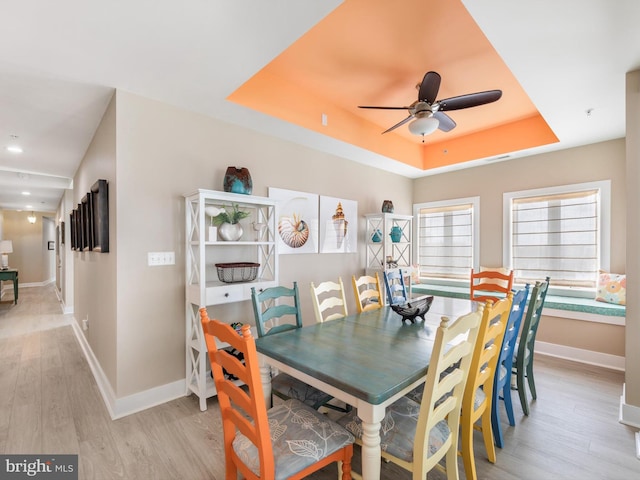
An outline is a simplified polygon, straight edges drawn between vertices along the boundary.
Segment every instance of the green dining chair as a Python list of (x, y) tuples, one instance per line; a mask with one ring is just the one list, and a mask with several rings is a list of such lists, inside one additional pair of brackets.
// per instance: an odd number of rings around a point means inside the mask
[(550, 281), (550, 277), (546, 277), (545, 282), (537, 282), (532, 291), (526, 315), (523, 321), (522, 328), (515, 356), (513, 362), (513, 375), (515, 378), (515, 387), (517, 388), (522, 408), (525, 415), (529, 415), (530, 411), (525, 384), (525, 378), (528, 383), (532, 398), (535, 400), (537, 396), (533, 371), (533, 366), (534, 348), (537, 331)]
[[(252, 286), (252, 301), (257, 332), (259, 338), (268, 335), (273, 335), (282, 332), (303, 327), (297, 282), (293, 282), (293, 288), (278, 286), (258, 291)], [(316, 409), (326, 405), (334, 397), (299, 380), (288, 374), (281, 372), (274, 375), (271, 380), (273, 394), (285, 400), (292, 398), (296, 399)]]

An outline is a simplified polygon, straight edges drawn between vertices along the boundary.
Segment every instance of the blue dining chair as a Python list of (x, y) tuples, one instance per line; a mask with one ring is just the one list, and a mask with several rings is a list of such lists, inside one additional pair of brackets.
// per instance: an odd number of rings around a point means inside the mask
[(404, 283), (403, 274), (401, 269), (396, 269), (392, 270), (384, 271), (384, 279), (387, 296), (387, 301), (389, 305), (403, 304), (407, 302), (407, 295), (406, 288)]
[[(293, 288), (278, 286), (265, 289), (259, 292), (252, 286), (252, 301), (258, 337), (261, 337), (303, 327), (297, 282), (293, 282)], [(283, 399), (294, 398), (316, 409), (326, 405), (333, 397), (288, 374), (280, 372), (273, 376), (271, 380), (272, 388), (272, 393)]]
[(512, 370), (515, 377), (515, 385), (517, 389), (523, 411), (528, 416), (530, 412), (525, 385), (525, 377), (526, 379), (533, 399), (537, 399), (533, 370), (534, 344), (541, 315), (549, 285), (550, 277), (546, 277), (545, 282), (537, 282), (533, 289), (526, 314), (522, 325), (522, 329), (513, 363), (514, 363)]
[(514, 294), (512, 308), (508, 319), (495, 374), (496, 375), (493, 387), (493, 400), (491, 408), (491, 423), (494, 436), (494, 441), (497, 447), (502, 448), (504, 443), (501, 425), (499, 415), (499, 409), (500, 399), (504, 402), (510, 426), (515, 426), (515, 419), (513, 411), (511, 392), (511, 375), (513, 360), (513, 356), (521, 324), (526, 308), (530, 285), (527, 283), (523, 289), (519, 290)]

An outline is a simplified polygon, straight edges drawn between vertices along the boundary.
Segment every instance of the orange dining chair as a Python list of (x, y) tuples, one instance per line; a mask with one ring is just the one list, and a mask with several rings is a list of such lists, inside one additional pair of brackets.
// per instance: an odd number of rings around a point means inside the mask
[(505, 298), (495, 303), (490, 300), (485, 303), (482, 319), (471, 362), (469, 374), (462, 401), (461, 416), (461, 453), (467, 480), (477, 480), (473, 442), (474, 428), (481, 431), (488, 458), (491, 463), (496, 463), (496, 455), (491, 422), (491, 408), (493, 397), (493, 383), (495, 379), (495, 373), (505, 331), (513, 300), (513, 292), (509, 292)]
[(317, 286), (311, 281), (311, 293), (317, 322), (322, 323), (322, 322), (344, 317), (348, 315), (346, 298), (342, 279), (339, 277), (337, 282), (331, 281), (326, 281), (321, 283)]
[[(459, 478), (458, 464), (459, 412), (482, 317), (483, 305), (476, 311), (462, 316), (452, 323), (445, 316), (437, 329), (421, 402), (416, 402), (405, 395), (387, 408), (380, 433), (382, 450), (381, 455), (384, 460), (392, 462), (413, 473), (412, 479), (426, 479), (428, 471), (437, 468), (446, 473), (446, 479), (455, 480)], [(355, 411), (338, 419), (338, 423), (344, 426), (356, 436), (356, 442), (362, 444), (362, 423)], [(439, 463), (444, 459), (444, 466)]]
[[(259, 369), (259, 361), (254, 339), (248, 325), (243, 326), (240, 335), (231, 326), (214, 319), (209, 319), (206, 308), (201, 308), (200, 313), (202, 325), (218, 397), (223, 427), (223, 439), (225, 454), (225, 480), (236, 480), (239, 472), (243, 478), (251, 480), (301, 479), (334, 462), (339, 464), (338, 478), (350, 480), (354, 438), (351, 433), (312, 408), (294, 399), (288, 400), (268, 410), (265, 404)], [(218, 342), (231, 346), (243, 354), (244, 363), (224, 349), (218, 348)], [(224, 375), (225, 370), (245, 383), (245, 389), (239, 386)]]
[(381, 288), (380, 281), (378, 274), (376, 272), (375, 276), (363, 275), (356, 279), (355, 275), (351, 277), (356, 301), (356, 306), (359, 314), (360, 312), (378, 309), (383, 306), (383, 296)]
[[(252, 286), (252, 301), (257, 332), (259, 337), (270, 335), (302, 327), (302, 316), (297, 282), (293, 282), (293, 288), (278, 286), (265, 289), (258, 291)], [(283, 399), (295, 398), (316, 409), (326, 405), (334, 397), (288, 374), (280, 372), (273, 374), (271, 379), (272, 393)]]
[(507, 293), (511, 291), (513, 286), (514, 274), (513, 269), (507, 273), (503, 269), (481, 269), (480, 273), (471, 268), (470, 281), (470, 299), (474, 301), (479, 301), (483, 302), (487, 300), (491, 300), (495, 302), (505, 297)]

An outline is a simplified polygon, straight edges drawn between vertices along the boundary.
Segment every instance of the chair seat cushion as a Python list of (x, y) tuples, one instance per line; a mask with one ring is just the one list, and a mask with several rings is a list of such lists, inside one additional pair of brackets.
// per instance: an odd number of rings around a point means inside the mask
[[(420, 404), (404, 396), (388, 407), (384, 418), (381, 423), (381, 450), (408, 462), (413, 462), (413, 448), (420, 407)], [(447, 422), (443, 419), (429, 433), (429, 456), (436, 452), (446, 441), (451, 433)], [(352, 412), (338, 419), (338, 423), (343, 426), (357, 437), (362, 438), (362, 421), (353, 410)]]
[(479, 407), (485, 402), (486, 398), (486, 394), (482, 388), (478, 387), (476, 390), (474, 397), (474, 411), (478, 410)]
[[(275, 480), (283, 480), (350, 444), (355, 440), (352, 434), (332, 420), (308, 406), (295, 399), (290, 399), (268, 410), (268, 417), (275, 464)], [(255, 474), (259, 475), (259, 459), (257, 447), (242, 434), (238, 433), (233, 442), (233, 449), (238, 456)]]
[(280, 373), (272, 378), (272, 392), (286, 399), (291, 398), (295, 399), (314, 408), (318, 408), (326, 403), (334, 397), (293, 377), (285, 373)]
[(498, 376), (499, 384), (500, 384), (502, 380), (506, 377), (507, 373), (507, 368), (502, 364), (499, 365)]

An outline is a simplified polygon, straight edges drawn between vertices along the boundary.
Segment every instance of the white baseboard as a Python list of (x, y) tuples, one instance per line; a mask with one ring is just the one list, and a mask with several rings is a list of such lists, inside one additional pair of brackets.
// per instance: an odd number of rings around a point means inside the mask
[(545, 342), (536, 341), (534, 349), (536, 353), (570, 360), (582, 363), (599, 366), (620, 371), (625, 371), (625, 357), (598, 352)]
[(107, 377), (101, 367), (75, 318), (72, 322), (73, 329), (93, 374), (106, 407), (112, 420), (118, 419), (167, 402), (182, 397), (186, 395), (186, 380), (184, 379), (157, 387), (125, 397), (117, 398)]
[[(625, 391), (626, 384), (623, 384), (623, 391), (620, 399), (619, 422), (630, 426), (636, 428), (640, 428), (640, 407), (632, 405), (626, 403), (626, 389)], [(639, 456), (640, 455), (640, 451), (638, 451)]]
[(60, 303), (62, 310), (63, 314), (72, 314), (74, 313), (74, 309), (73, 305), (71, 306), (67, 306), (64, 301), (62, 297), (62, 292), (56, 287), (55, 289), (56, 295)]

